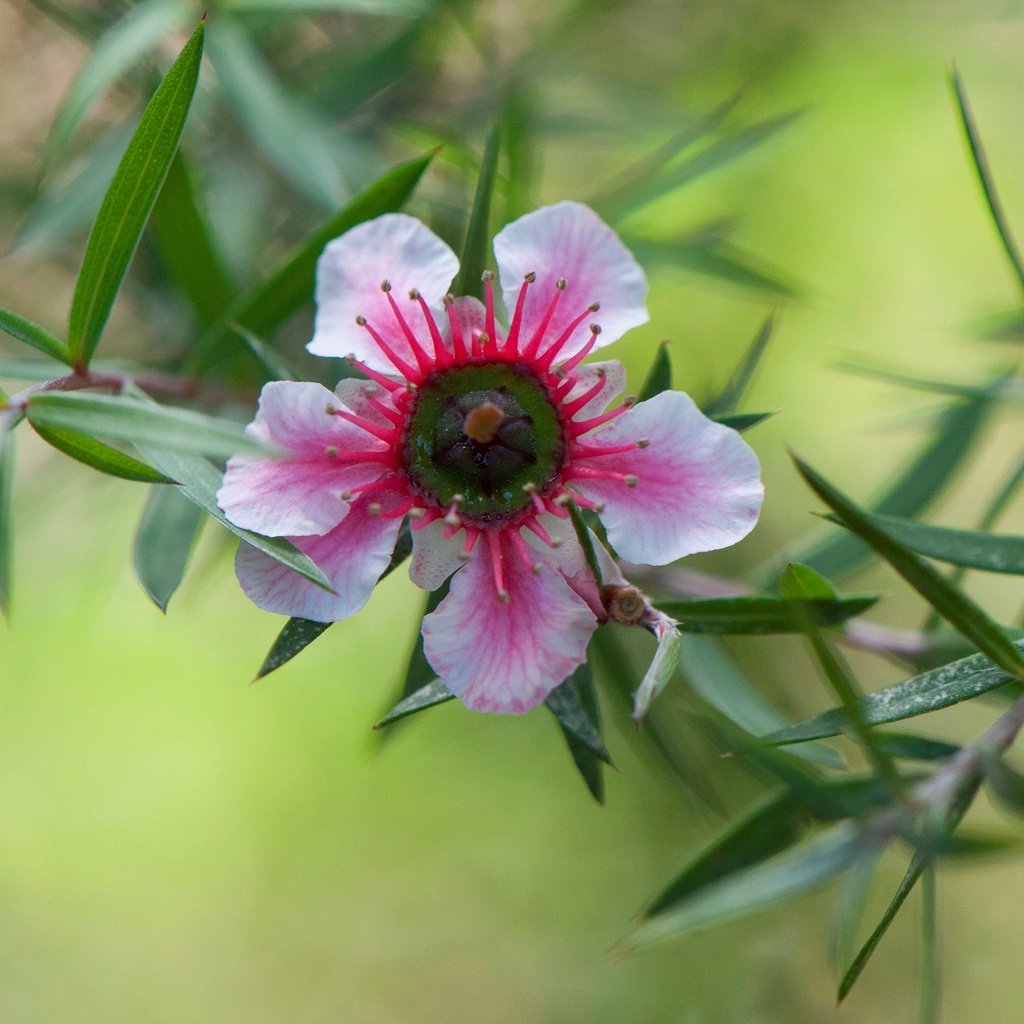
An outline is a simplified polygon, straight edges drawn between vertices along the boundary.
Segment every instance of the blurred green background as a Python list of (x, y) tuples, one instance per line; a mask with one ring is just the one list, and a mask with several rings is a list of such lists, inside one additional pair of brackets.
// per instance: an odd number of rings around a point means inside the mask
[[(381, 742), (370, 730), (400, 679), (422, 598), (399, 571), (357, 619), (339, 625), (276, 676), (246, 685), (282, 623), (252, 607), (235, 586), (227, 541), (208, 528), (192, 572), (164, 619), (147, 601), (130, 575), (130, 539), (144, 498), (140, 487), (106, 480), (48, 450), (24, 431), (19, 448), (14, 611), (0, 638), (0, 1012), (6, 1022), (103, 1021), (671, 1022), (675, 1024), (914, 1020), (917, 903), (897, 923), (848, 1004), (834, 1012), (826, 894), (622, 962), (607, 954), (637, 911), (722, 824), (613, 723), (606, 807), (595, 806), (578, 780), (549, 715), (499, 720), (446, 704)], [(1016, 295), (968, 166), (945, 78), (954, 59), (965, 78), (1011, 217), (1024, 228), (1024, 139), (1019, 116), (1024, 79), (1024, 12), (1014, 3), (687, 2), (493, 3), (439, 9), (423, 39), (390, 70), (397, 84), (337, 118), (359, 143), (351, 178), (454, 136), (411, 209), (436, 220), (460, 214), (459, 142), (479, 153), (495, 68), (521, 67), (536, 133), (531, 201), (580, 198), (742, 86), (739, 125), (803, 107), (803, 116), (747, 157), (640, 212), (628, 224), (691, 226), (736, 217), (734, 242), (801, 293), (783, 302), (776, 338), (746, 406), (781, 411), (749, 437), (763, 462), (768, 495), (762, 525), (740, 549), (695, 564), (727, 573), (754, 566), (809, 529), (815, 502), (797, 481), (783, 450), (787, 442), (863, 499), (880, 489), (917, 442), (936, 398), (841, 373), (836, 364), (851, 357), (956, 380), (975, 380), (1016, 353), (974, 340), (967, 324), (1013, 307)], [(0, 235), (9, 245), (22, 228), (50, 123), (88, 47), (24, 2), (0, 1)], [(1011, 861), (941, 874), (946, 1021), (1015, 1019), (1020, 894), (1024, 865)], [(672, 337), (676, 384), (700, 396), (722, 382), (778, 295), (667, 268), (651, 272), (651, 323), (616, 347), (639, 378), (661, 337)], [(284, 80), (303, 68), (303, 45), (317, 51), (304, 84), (330, 122), (334, 48), (349, 57), (398, 37), (405, 19), (322, 15), (288, 22), (288, 46), (273, 53)], [(18, 248), (0, 264), (0, 302), (57, 329), (69, 304), (82, 238)], [(795, 715), (827, 703), (797, 643), (775, 640), (736, 647), (769, 691)], [(110, 354), (145, 354), (184, 330), (154, 301), (144, 266), (117, 307), (105, 345)], [(1019, 451), (1019, 426), (1009, 418), (936, 516), (966, 526)], [(250, 176), (265, 258), (320, 219), (254, 162)], [(735, 811), (753, 790), (731, 767), (702, 749), (695, 762)], [(875, 570), (864, 582), (886, 590), (885, 622), (916, 625), (921, 609), (890, 576)], [(972, 705), (928, 726), (970, 736), (992, 713)], [(974, 587), (1008, 621), (1021, 601), (1014, 582)], [(880, 912), (903, 866), (890, 854), (867, 912)], [(116, 123), (130, 107), (131, 90), (108, 96), (90, 124)], [(898, 668), (856, 658), (870, 689), (901, 677)], [(245, 219), (232, 221), (235, 252), (249, 245)], [(220, 165), (213, 146), (203, 171), (215, 183)], [(102, 11), (117, 3), (57, 7)], [(1024, 530), (1019, 509), (1004, 528)]]

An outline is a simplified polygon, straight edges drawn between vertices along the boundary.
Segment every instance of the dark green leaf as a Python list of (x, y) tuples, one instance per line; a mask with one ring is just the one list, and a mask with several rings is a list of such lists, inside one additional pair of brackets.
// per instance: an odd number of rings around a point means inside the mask
[(71, 365), (72, 359), (65, 344), (44, 328), (7, 309), (0, 308), (0, 329), (20, 341), (67, 365)]
[(380, 729), (408, 716), (453, 699), (454, 695), (450, 693), (440, 680), (436, 679), (400, 702), (373, 727)]
[(765, 320), (746, 353), (737, 366), (726, 385), (718, 395), (706, 404), (703, 410), (707, 416), (714, 418), (726, 414), (735, 412), (748, 388), (772, 335), (774, 324), (774, 316), (769, 316)]
[(943, 760), (956, 754), (961, 748), (956, 744), (914, 734), (904, 733), (876, 731), (874, 735), (876, 745), (891, 756), (897, 758), (928, 761)]
[(26, 415), (34, 427), (55, 430), (65, 430), (130, 442), (136, 446), (147, 445), (158, 446), (166, 450), (214, 456), (228, 456), (238, 453), (270, 455), (266, 448), (247, 434), (240, 425), (188, 410), (141, 402), (128, 398), (81, 392), (60, 393), (52, 392), (34, 395), (29, 399)]
[(47, 144), (45, 164), (52, 165), (64, 148), (90, 107), (122, 76), (136, 67), (143, 56), (170, 34), (185, 26), (192, 16), (193, 5), (186, 0), (147, 0), (131, 10), (102, 34), (79, 71), (54, 121)]
[(487, 133), (484, 153), (461, 259), (456, 294), (474, 296), (481, 300), (484, 296), (482, 274), (486, 267), (490, 241), (489, 229), (492, 197), (497, 173), (498, 159), (501, 142), (501, 134), (498, 125), (492, 125)]
[(1012, 814), (1024, 817), (1024, 776), (1009, 765), (997, 755), (992, 754), (984, 758), (984, 775), (986, 784), (992, 795), (1003, 808)]
[(295, 372), (286, 364), (284, 360), (266, 341), (242, 325), (232, 323), (230, 328), (245, 344), (259, 365), (267, 381), (283, 380), (292, 381), (297, 379)]
[(936, 869), (934, 863), (928, 863), (924, 872), (922, 914), (922, 961), (921, 998), (919, 1016), (919, 1024), (937, 1024), (938, 1017), (940, 976), (939, 969), (938, 929), (936, 907)]
[(89, 237), (73, 298), (69, 324), (69, 350), (75, 365), (87, 365), (98, 343), (121, 283), (177, 148), (195, 89), (202, 56), (205, 22), (201, 22), (148, 105), (109, 187)]
[(806, 810), (792, 792), (784, 791), (771, 796), (735, 823), (701, 852), (643, 912), (643, 918), (654, 917), (691, 898), (695, 893), (711, 884), (768, 859), (793, 845), (805, 831), (809, 820)]
[(585, 663), (547, 696), (545, 704), (557, 720), (577, 769), (597, 803), (604, 803), (603, 764), (613, 764), (601, 737), (601, 712), (595, 684), (589, 665)]
[(232, 300), (235, 290), (218, 253), (204, 212), (201, 208), (190, 170), (179, 150), (171, 164), (168, 173), (153, 211), (152, 224), (160, 256), (171, 277), (192, 305), (200, 328), (210, 327), (225, 310)]
[(689, 935), (713, 925), (738, 918), (819, 887), (854, 864), (857, 860), (873, 849), (868, 841), (852, 823), (842, 823), (808, 841), (717, 880), (699, 889), (691, 897), (676, 902), (667, 910), (643, 921), (622, 943), (626, 950), (633, 950)]
[(0, 429), (0, 613), (6, 616), (10, 613), (12, 567), (13, 556), (12, 533), (12, 509), (14, 462), (14, 435), (10, 430)]
[(154, 487), (151, 491), (136, 532), (133, 548), (133, 564), (136, 576), (144, 590), (162, 612), (166, 612), (169, 601), (182, 581), (195, 540), (203, 520), (202, 511), (175, 487)]
[(593, 535), (588, 528), (578, 507), (573, 501), (567, 506), (570, 514), (570, 519), (589, 568), (599, 585), (603, 582), (603, 577), (595, 548)]
[[(859, 702), (864, 721), (873, 726), (903, 720), (960, 703), (996, 689), (1013, 681), (1014, 677), (1000, 670), (985, 656), (975, 654), (864, 696)], [(834, 736), (842, 731), (845, 721), (842, 709), (835, 708), (762, 738), (771, 743), (791, 743)]]
[(768, 412), (761, 413), (748, 413), (726, 414), (710, 418), (741, 433), (772, 417), (776, 413)]
[(653, 362), (638, 395), (638, 401), (645, 401), (672, 388), (672, 370), (670, 357), (668, 351), (668, 342), (662, 342), (658, 348)]
[(411, 194), (431, 161), (433, 153), (394, 167), (352, 200), (347, 205), (308, 237), (268, 280), (233, 304), (223, 320), (204, 340), (196, 363), (199, 370), (213, 364), (232, 341), (230, 324), (240, 324), (264, 337), (312, 297), (316, 263), (327, 242), (358, 224), (401, 207)]
[(262, 678), (274, 671), (293, 658), (327, 630), (333, 624), (293, 617), (291, 617), (279, 634), (259, 669), (254, 681)]
[(1015, 676), (1024, 677), (1024, 658), (999, 625), (989, 618), (975, 602), (959, 591), (930, 566), (875, 525), (866, 513), (801, 460), (795, 459), (798, 470), (812, 488), (827, 505), (841, 517), (845, 525), (880, 555), (950, 623), (998, 665)]
[(109, 475), (133, 481), (155, 484), (173, 483), (168, 477), (139, 460), (128, 455), (85, 434), (70, 430), (53, 428), (33, 424), (36, 433), (45, 441), (58, 450), (81, 462)]
[[(794, 603), (782, 597), (755, 595), (743, 595), (734, 597), (684, 600), (657, 601), (657, 607), (679, 622), (679, 629), (685, 633), (736, 634), (771, 634), (801, 632), (799, 617), (794, 612)], [(800, 601), (796, 606), (805, 608), (814, 621), (822, 625), (834, 625), (860, 614), (877, 602), (877, 596), (864, 596)]]

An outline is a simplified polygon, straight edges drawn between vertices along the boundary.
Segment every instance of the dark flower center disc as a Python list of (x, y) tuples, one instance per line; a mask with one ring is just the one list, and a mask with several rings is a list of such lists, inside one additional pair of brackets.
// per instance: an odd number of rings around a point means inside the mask
[(533, 483), (541, 493), (553, 481), (565, 457), (565, 445), (561, 420), (545, 388), (532, 372), (518, 365), (498, 362), (457, 367), (437, 372), (422, 382), (410, 417), (403, 446), (404, 467), (413, 485), (445, 507), (458, 500), (460, 515), (487, 522), (509, 517), (531, 502), (526, 489)]

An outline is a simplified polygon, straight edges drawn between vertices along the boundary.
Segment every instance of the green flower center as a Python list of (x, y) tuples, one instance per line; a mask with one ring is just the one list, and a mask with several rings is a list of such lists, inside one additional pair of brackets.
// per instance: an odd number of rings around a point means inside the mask
[(455, 367), (432, 374), (420, 385), (403, 444), (404, 468), (414, 486), (444, 508), (456, 503), (462, 516), (482, 521), (492, 521), (510, 517), (530, 503), (530, 486), (542, 491), (555, 479), (565, 457), (565, 442), (560, 418), (544, 386), (530, 370), (518, 365), (498, 362)]

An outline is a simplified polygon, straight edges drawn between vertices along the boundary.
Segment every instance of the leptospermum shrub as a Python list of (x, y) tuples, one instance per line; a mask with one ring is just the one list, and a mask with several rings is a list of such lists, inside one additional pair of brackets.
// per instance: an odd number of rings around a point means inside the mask
[[(659, 347), (635, 398), (626, 397), (622, 364), (592, 356), (647, 318), (645, 272), (612, 228), (589, 205), (565, 200), (510, 219), (493, 237), (494, 269), (488, 264), (488, 228), (505, 126), (488, 135), (465, 238), (461, 258), (422, 222), (398, 211), (419, 186), (433, 154), (394, 167), (340, 208), (254, 291), (237, 293), (211, 270), (214, 248), (178, 145), (198, 82), (206, 27), (200, 24), (155, 92), (124, 151), (89, 236), (64, 338), (4, 308), (0, 328), (47, 358), (5, 367), (37, 382), (5, 399), (0, 410), (0, 533), (9, 537), (12, 438), (24, 421), (48, 444), (96, 470), (152, 487), (136, 549), (136, 570), (147, 593), (164, 608), (183, 576), (197, 525), (208, 516), (239, 537), (236, 571), (244, 591), (267, 612), (289, 617), (259, 672), (264, 676), (293, 658), (337, 621), (358, 614), (381, 577), (407, 563), (412, 582), (428, 592), (417, 645), (395, 705), (378, 729), (457, 697), (473, 711), (521, 714), (541, 704), (556, 720), (589, 793), (601, 801), (607, 750), (594, 668), (641, 737), (671, 758), (672, 739), (657, 716), (664, 689), (686, 689), (707, 733), (768, 785), (766, 795), (701, 852), (680, 851), (681, 869), (623, 938), (623, 952), (675, 939), (847, 876), (840, 929), (840, 998), (846, 996), (916, 883), (923, 881), (926, 959), (935, 958), (935, 874), (945, 855), (999, 852), (1008, 840), (962, 824), (983, 785), (1011, 814), (1024, 815), (1024, 778), (1004, 758), (1024, 722), (1021, 644), (959, 587), (966, 569), (1024, 575), (1024, 540), (987, 533), (1024, 477), (1024, 463), (994, 495), (979, 530), (940, 529), (914, 518), (947, 484), (977, 438), (1006, 378), (939, 388), (956, 394), (920, 455), (875, 506), (866, 509), (797, 457), (795, 464), (835, 531), (773, 574), (725, 580), (677, 566), (686, 556), (739, 543), (755, 527), (763, 492), (755, 449), (741, 435), (766, 417), (737, 409), (771, 333), (770, 319), (721, 393), (701, 409), (673, 385), (668, 351)], [(176, 366), (109, 366), (95, 360), (110, 311), (155, 205), (187, 235), (166, 254), (201, 327)], [(800, 633), (835, 695), (836, 707), (795, 725), (785, 721), (729, 659), (722, 636)], [(919, 632), (892, 629), (874, 595), (841, 595), (831, 581), (880, 556), (918, 592), (933, 612)], [(958, 744), (887, 726), (986, 694), (1005, 704), (975, 742)], [(275, 332), (292, 311), (316, 300), (311, 354), (348, 359), (344, 380), (298, 379), (275, 345)], [(908, 870), (881, 922), (863, 935), (858, 915), (879, 854), (894, 843), (906, 852)], [(1008, 254), (1024, 280), (960, 82), (953, 82), (969, 149)], [(841, 656), (844, 645), (875, 653), (905, 666), (905, 680), (866, 694)], [(675, 178), (647, 165), (605, 198), (604, 211), (629, 210), (632, 196), (662, 193)], [(649, 668), (634, 675), (622, 648), (623, 626), (652, 634)], [(228, 80), (247, 44), (228, 21), (213, 51)], [(331, 188), (308, 162), (298, 166), (277, 155), (305, 189)], [(867, 768), (851, 772), (831, 739), (852, 738)], [(184, 8), (169, 4), (148, 33), (169, 32)], [(9, 543), (0, 547), (0, 597), (9, 600)], [(244, 393), (252, 423), (221, 413)], [(924, 1020), (934, 1017), (934, 985), (924, 992)]]

